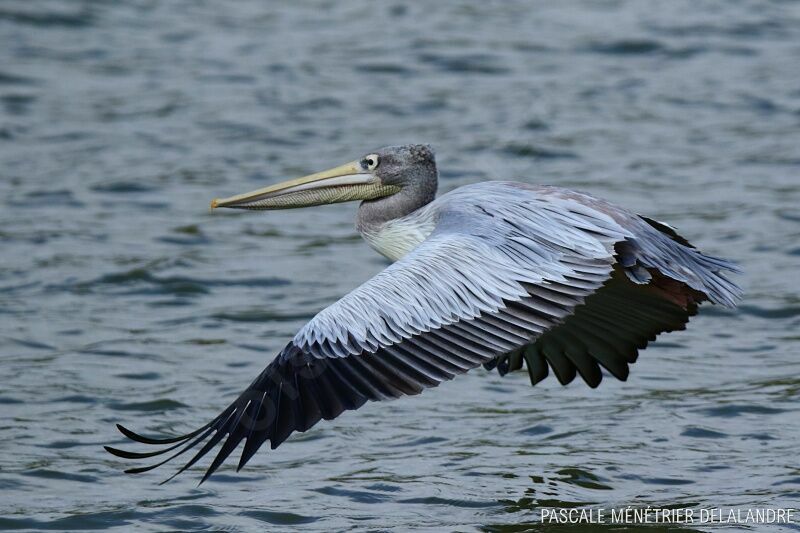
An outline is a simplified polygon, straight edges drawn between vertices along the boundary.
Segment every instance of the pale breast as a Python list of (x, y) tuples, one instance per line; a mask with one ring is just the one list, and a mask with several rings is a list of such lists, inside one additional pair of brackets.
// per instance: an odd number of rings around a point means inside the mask
[(372, 248), (392, 261), (397, 261), (425, 240), (433, 230), (435, 225), (432, 219), (422, 219), (414, 217), (387, 221), (378, 227), (362, 232), (364, 238)]

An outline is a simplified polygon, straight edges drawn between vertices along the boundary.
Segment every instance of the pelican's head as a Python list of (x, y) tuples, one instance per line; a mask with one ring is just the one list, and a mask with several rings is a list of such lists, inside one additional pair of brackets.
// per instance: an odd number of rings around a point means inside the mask
[(412, 188), (415, 192), (433, 196), (436, 190), (437, 174), (433, 150), (427, 145), (403, 145), (383, 148), (365, 155), (359, 159), (337, 167), (230, 197), (212, 200), (211, 208), (224, 207), (250, 209), (286, 209), (361, 200), (375, 200), (393, 195)]

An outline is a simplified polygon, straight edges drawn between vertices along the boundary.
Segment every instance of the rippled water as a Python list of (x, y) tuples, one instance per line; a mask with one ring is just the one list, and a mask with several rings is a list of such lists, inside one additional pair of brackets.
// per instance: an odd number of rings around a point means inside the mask
[[(793, 2), (674, 1), (376, 3), (364, 1), (273, 2), (41, 1), (6, 0), (0, 3), (0, 372), (0, 528), (103, 529), (285, 528), (297, 523), (310, 530), (407, 528), (512, 531), (537, 527), (541, 506), (795, 506), (800, 502), (800, 354), (800, 4)], [(386, 265), (354, 233), (352, 204), (281, 213), (208, 213), (208, 200), (347, 161), (381, 145), (431, 141), (437, 150), (444, 190), (488, 178), (514, 179), (582, 188), (671, 223), (705, 250), (741, 261), (747, 295), (738, 311), (705, 309), (686, 332), (669, 335), (643, 353), (626, 384), (608, 379), (595, 391), (577, 381), (565, 389), (550, 379), (532, 389), (524, 373), (501, 378), (482, 369), (417, 398), (368, 406), (295, 437), (275, 452), (263, 451), (237, 476), (229, 466), (199, 489), (197, 470), (159, 487), (165, 473), (129, 477), (101, 445), (121, 442), (115, 421), (151, 433), (185, 432), (213, 417), (239, 392), (308, 318)]]

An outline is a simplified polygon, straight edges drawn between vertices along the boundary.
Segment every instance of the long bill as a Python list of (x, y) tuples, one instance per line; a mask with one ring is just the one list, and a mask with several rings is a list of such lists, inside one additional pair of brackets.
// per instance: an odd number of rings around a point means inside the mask
[(395, 186), (382, 184), (380, 179), (362, 168), (358, 160), (337, 167), (230, 197), (212, 200), (211, 208), (225, 207), (260, 210), (296, 208), (350, 201), (375, 199), (398, 192), (399, 188)]

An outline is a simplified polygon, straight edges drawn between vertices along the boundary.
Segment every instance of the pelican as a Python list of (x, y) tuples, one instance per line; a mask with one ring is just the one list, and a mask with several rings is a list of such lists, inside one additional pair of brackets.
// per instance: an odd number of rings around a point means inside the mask
[(211, 202), (211, 207), (262, 210), (295, 208), (361, 200), (355, 227), (369, 245), (392, 262), (388, 267), (325, 309), (308, 322), (238, 397), (212, 421), (185, 435), (165, 438), (145, 437), (117, 424), (123, 436), (142, 444), (160, 446), (154, 451), (132, 452), (106, 446), (107, 452), (125, 459), (155, 459), (155, 464), (127, 469), (127, 473), (143, 473), (199, 448), (169, 479), (191, 467), (221, 443), (200, 483), (208, 479), (243, 440), (238, 472), (268, 439), (273, 450), (295, 431), (305, 432), (322, 419), (331, 420), (368, 402), (415, 395), (477, 367), (496, 368), (501, 375), (526, 367), (532, 386), (551, 374), (564, 386), (578, 375), (591, 387), (597, 387), (606, 373), (624, 382), (639, 353), (660, 333), (683, 329), (703, 301), (734, 307), (742, 292), (725, 274), (741, 272), (733, 262), (701, 253), (669, 225), (625, 210), (591, 195), (558, 187), (494, 181), (465, 185), (436, 198), (438, 175), (433, 149), (428, 144), (386, 147), (352, 162), (325, 171)]

